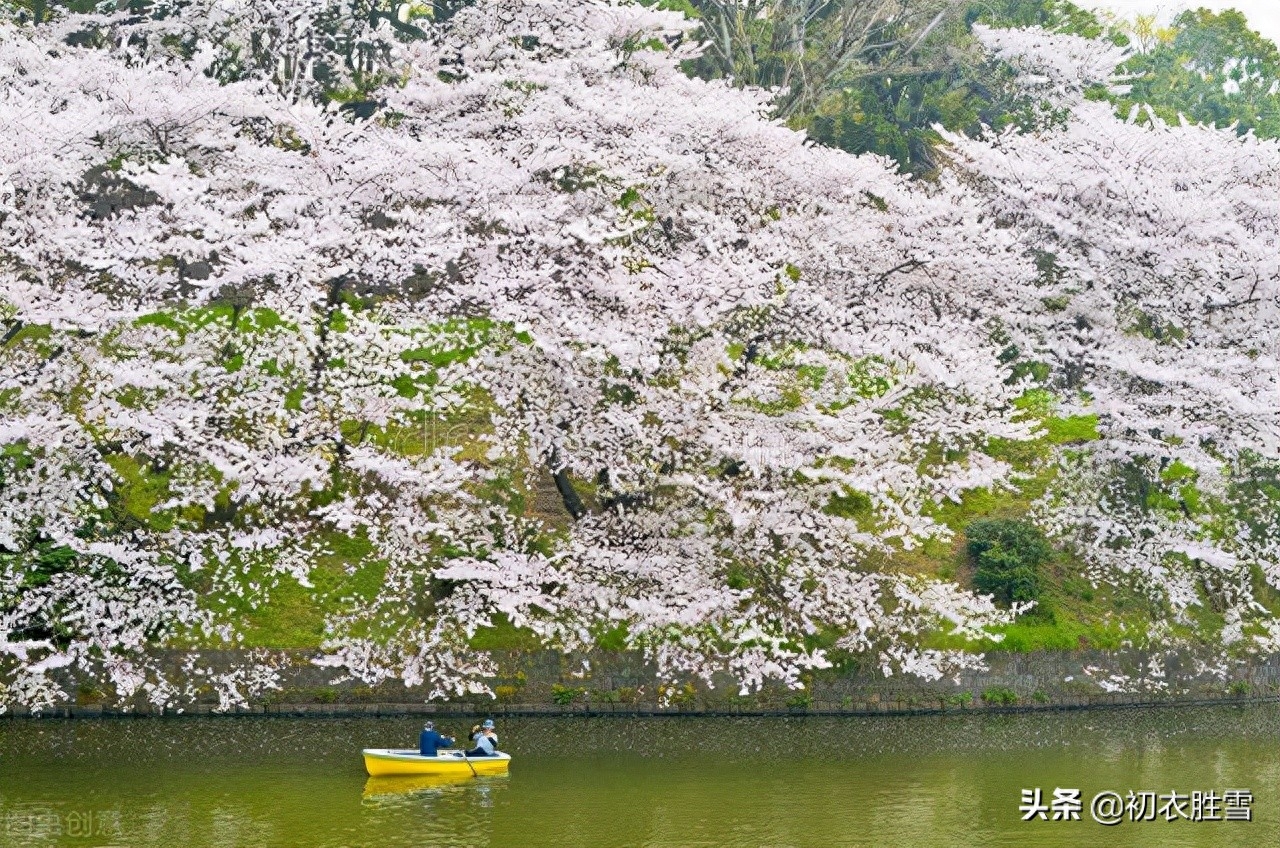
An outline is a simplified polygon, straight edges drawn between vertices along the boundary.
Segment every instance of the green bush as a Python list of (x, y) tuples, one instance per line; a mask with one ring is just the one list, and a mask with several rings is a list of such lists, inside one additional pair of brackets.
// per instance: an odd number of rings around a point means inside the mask
[(664, 702), (674, 705), (687, 705), (695, 703), (697, 699), (697, 691), (691, 683), (686, 683), (681, 686), (663, 684), (658, 687), (658, 698), (660, 704)]
[(613, 704), (622, 702), (618, 690), (593, 690), (588, 694), (588, 698), (592, 703)]
[(1245, 697), (1252, 693), (1252, 686), (1248, 681), (1240, 680), (1235, 680), (1228, 687), (1228, 693), (1233, 696), (1238, 697)]
[(585, 690), (578, 688), (564, 686), (560, 684), (553, 684), (551, 693), (553, 702), (562, 706), (566, 706), (572, 703), (584, 694)]
[(995, 686), (984, 690), (981, 697), (985, 703), (993, 705), (1013, 705), (1017, 703), (1019, 699), (1017, 694), (1011, 689), (1007, 687)]
[(975, 566), (974, 585), (980, 591), (990, 593), (1005, 604), (1039, 600), (1043, 585), (1039, 569), (1051, 559), (1052, 549), (1039, 529), (1025, 520), (989, 519), (972, 522), (966, 529), (967, 551)]

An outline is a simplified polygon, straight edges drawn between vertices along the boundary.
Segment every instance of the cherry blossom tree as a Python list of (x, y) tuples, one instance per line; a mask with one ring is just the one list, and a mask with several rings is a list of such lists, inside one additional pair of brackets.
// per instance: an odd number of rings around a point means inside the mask
[[(1, 700), (50, 703), (60, 667), (110, 675), (120, 697), (183, 698), (147, 650), (158, 645), (250, 645), (243, 619), (296, 588), (315, 589), (341, 540), (358, 540), (379, 580), (326, 615), (322, 663), (368, 680), (429, 684), (438, 696), (481, 690), (491, 662), (470, 641), (501, 618), (559, 649), (591, 649), (606, 632), (650, 657), (666, 677), (793, 685), (842, 654), (868, 655), (883, 669), (939, 677), (975, 658), (922, 646), (927, 631), (980, 640), (1018, 614), (946, 580), (893, 567), (896, 555), (953, 536), (937, 509), (970, 491), (1018, 485), (996, 444), (1031, 442), (1042, 434), (1022, 403), (1032, 379), (1010, 368), (1009, 344), (1051, 361), (1060, 403), (1097, 409), (1108, 436), (1044, 502), (1041, 523), (1078, 545), (1131, 521), (1069, 486), (1181, 438), (1176, 456), (1205, 476), (1247, 446), (1274, 457), (1265, 323), (1275, 279), (1274, 147), (1197, 128), (1147, 128), (1116, 121), (1079, 95), (1098, 62), (1040, 74), (1066, 125), (1032, 134), (950, 139), (954, 166), (928, 184), (897, 174), (887, 160), (826, 150), (766, 118), (767, 94), (685, 77), (690, 21), (640, 5), (502, 0), (431, 20), (408, 6), (282, 1), (244, 5), (210, 0), (146, 14), (66, 15), (38, 26), (0, 25), (1, 125), (11, 143), (0, 155), (0, 410), (0, 649), (10, 666)], [(251, 665), (217, 681), (226, 706), (274, 684), (275, 656), (255, 654)], [(1189, 562), (1223, 562), (1206, 530), (1177, 526), (1157, 538)], [(1034, 64), (1038, 35), (1022, 33), (996, 47)], [(320, 17), (344, 36), (316, 45), (304, 23)], [(537, 489), (555, 492), (555, 515), (527, 506)], [(1154, 582), (1149, 555), (1125, 553)], [(1101, 580), (1116, 563), (1098, 552)]]
[[(1264, 481), (1278, 453), (1273, 332), (1280, 289), (1280, 259), (1275, 250), (1280, 229), (1280, 145), (1221, 129), (1194, 125), (1168, 126), (1152, 113), (1119, 121), (1081, 93), (1117, 57), (1100, 55), (1101, 45), (1069, 37), (1007, 33), (989, 35), (996, 50), (1013, 50), (1042, 94), (1071, 112), (1065, 128), (1057, 132), (949, 140), (958, 165), (973, 174), (994, 215), (1018, 229), (1045, 256), (1040, 309), (1032, 308), (1020, 323), (1025, 346), (1055, 363), (1065, 385), (1088, 394), (1102, 420), (1105, 438), (1087, 456), (1076, 459), (1059, 495), (1044, 504), (1044, 521), (1089, 551), (1095, 581), (1118, 582), (1131, 576), (1149, 593), (1170, 605), (1184, 624), (1186, 608), (1211, 603), (1228, 617), (1228, 634), (1240, 639), (1240, 620), (1270, 616), (1253, 595), (1253, 568), (1274, 579), (1273, 520), (1242, 499), (1267, 499)], [(1093, 73), (1059, 73), (1051, 68), (1074, 62), (1075, 68), (1095, 67)]]

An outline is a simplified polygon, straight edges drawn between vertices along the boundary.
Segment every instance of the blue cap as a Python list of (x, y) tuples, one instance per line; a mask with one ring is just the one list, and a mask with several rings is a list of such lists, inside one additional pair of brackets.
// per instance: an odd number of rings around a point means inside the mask
[(482, 727), (487, 728), (494, 728), (496, 723), (491, 719), (487, 719), (482, 723)]

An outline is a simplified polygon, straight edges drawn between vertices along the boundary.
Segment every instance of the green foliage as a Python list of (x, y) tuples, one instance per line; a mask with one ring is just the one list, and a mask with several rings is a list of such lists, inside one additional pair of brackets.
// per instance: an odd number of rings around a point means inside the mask
[(169, 473), (158, 472), (131, 456), (119, 454), (106, 457), (107, 462), (118, 474), (118, 483), (109, 494), (109, 502), (120, 526), (146, 526), (163, 533), (173, 527), (175, 518), (172, 512), (153, 512), (158, 503), (169, 496)]
[(990, 629), (990, 637), (971, 640), (947, 633), (926, 634), (922, 641), (924, 648), (1022, 653), (1049, 650), (1076, 650), (1084, 648), (1115, 650), (1126, 646), (1147, 644), (1149, 625), (1153, 614), (1152, 601), (1136, 587), (1111, 584), (1093, 585), (1077, 576), (1071, 576), (1071, 561), (1067, 560), (1045, 570), (1043, 591), (1036, 608), (1009, 624)]
[(1129, 332), (1147, 338), (1160, 344), (1174, 344), (1185, 340), (1187, 333), (1183, 328), (1144, 311), (1138, 311), (1134, 316), (1129, 327)]
[(700, 17), (698, 10), (689, 0), (638, 0), (640, 5), (648, 7), (654, 7), (660, 10), (669, 11), (681, 12), (687, 17), (693, 19)]
[(541, 650), (545, 647), (539, 637), (530, 629), (513, 625), (505, 614), (497, 613), (492, 618), (492, 625), (488, 627), (478, 628), (468, 642), (471, 648), (482, 651), (503, 651), (526, 652)]
[[(1179, 116), (1268, 137), (1280, 136), (1280, 56), (1274, 44), (1250, 29), (1244, 16), (1233, 10), (1216, 13), (1203, 9), (1181, 13), (1167, 31), (1146, 26), (1108, 27), (1095, 13), (1065, 0), (976, 0), (945, 16), (913, 50), (910, 63), (891, 47), (904, 33), (886, 20), (875, 32), (885, 49), (863, 51), (840, 72), (830, 76), (795, 74), (798, 65), (819, 63), (826, 50), (821, 15), (810, 22), (810, 42), (801, 57), (775, 24), (776, 14), (739, 22), (732, 59), (713, 51), (690, 66), (693, 73), (705, 77), (732, 76), (738, 83), (760, 85), (817, 85), (819, 89), (781, 98), (778, 110), (817, 141), (855, 153), (874, 153), (894, 159), (904, 171), (926, 174), (936, 170), (937, 124), (951, 131), (980, 132), (984, 126), (998, 130), (1011, 125), (1036, 130), (1062, 122), (1067, 115), (1018, 98), (1008, 84), (1012, 70), (988, 59), (970, 30), (974, 22), (999, 27), (1032, 27), (1138, 47), (1119, 72), (1137, 75), (1128, 94), (1114, 94), (1100, 88), (1095, 97), (1110, 99), (1123, 117), (1139, 104), (1148, 104), (1165, 121), (1176, 124)], [(709, 20), (716, 33), (718, 5), (695, 2), (687, 14)], [(1061, 298), (1052, 298), (1046, 309), (1063, 309)]]
[(849, 368), (848, 375), (850, 386), (856, 395), (864, 399), (879, 398), (889, 392), (895, 382), (892, 368), (882, 357), (874, 355), (857, 361)]
[(628, 645), (628, 627), (624, 621), (611, 628), (600, 628), (596, 634), (596, 645), (600, 650), (616, 652), (625, 650)]
[(76, 562), (77, 556), (73, 549), (66, 546), (56, 546), (50, 541), (40, 541), (35, 544), (31, 551), (34, 555), (31, 559), (22, 584), (23, 588), (36, 588), (46, 585), (58, 575), (72, 571)]
[(1056, 406), (1056, 400), (1052, 392), (1042, 388), (1031, 388), (1013, 401), (1014, 407), (1032, 416), (1041, 418), (1049, 416)]
[(1037, 26), (1055, 32), (1073, 34), (1092, 39), (1104, 37), (1108, 34), (1103, 24), (1094, 12), (1063, 0), (985, 0), (985, 2), (971, 3), (966, 12), (966, 20), (1007, 28), (1021, 28)]
[(832, 495), (822, 510), (825, 514), (862, 521), (869, 521), (873, 515), (873, 506), (869, 497), (865, 494), (855, 490), (845, 489), (841, 493)]
[(1004, 603), (1035, 601), (1039, 599), (1042, 587), (1041, 568), (1052, 559), (1053, 552), (1040, 530), (1025, 520), (988, 519), (973, 522), (966, 528), (967, 550), (975, 566), (974, 586), (981, 591), (990, 593)]
[(1055, 444), (1068, 444), (1092, 441), (1097, 441), (1100, 437), (1098, 426), (1098, 416), (1093, 414), (1061, 418), (1052, 417), (1045, 420), (1044, 425), (1049, 441)]
[(495, 329), (495, 322), (482, 318), (453, 319), (431, 327), (431, 332), (448, 338), (451, 343), (426, 346), (402, 352), (399, 357), (406, 363), (420, 362), (439, 368), (466, 361), (492, 342)]
[(981, 697), (984, 703), (995, 706), (1010, 706), (1018, 703), (1019, 697), (1015, 691), (1007, 687), (999, 686), (994, 686), (988, 688), (983, 691)]
[(959, 15), (948, 15), (937, 29), (917, 47), (911, 66), (876, 68), (877, 55), (869, 57), (870, 67), (843, 81), (840, 89), (824, 98), (812, 113), (798, 115), (792, 120), (819, 142), (855, 153), (874, 153), (894, 159), (905, 172), (928, 173), (938, 168), (935, 150), (940, 140), (933, 126), (977, 135), (985, 126), (998, 130), (1013, 124), (1030, 130), (1063, 120), (1065, 115), (1044, 111), (1039, 105), (1022, 101), (1007, 84), (1013, 77), (1010, 69), (988, 59), (972, 34), (971, 25), (978, 22), (998, 27), (1040, 26), (1048, 30), (1097, 37), (1105, 31), (1096, 14), (1057, 0), (985, 0), (968, 4)]
[(1240, 134), (1251, 131), (1262, 137), (1280, 137), (1280, 55), (1274, 43), (1253, 32), (1244, 16), (1234, 9), (1216, 13), (1203, 8), (1178, 14), (1170, 29), (1146, 33), (1139, 41), (1140, 50), (1122, 66), (1123, 73), (1135, 75), (1129, 93), (1111, 97), (1121, 115), (1126, 115), (1137, 105), (1148, 104), (1164, 121), (1177, 125), (1179, 113), (1193, 121), (1225, 127), (1234, 124)]
[(686, 683), (680, 686), (670, 685), (660, 685), (658, 693), (660, 702), (664, 701), (676, 705), (686, 705), (693, 704), (697, 699), (697, 691), (691, 683)]
[(1024, 653), (1049, 650), (1077, 650), (1083, 647), (1113, 650), (1123, 647), (1127, 634), (1116, 625), (1082, 623), (1074, 620), (1062, 621), (1056, 613), (1053, 622), (1028, 615), (1016, 623), (996, 629), (996, 634), (1002, 637), (999, 642), (980, 643), (981, 649), (1015, 653)]
[(786, 702), (786, 707), (791, 710), (801, 711), (811, 709), (813, 702), (812, 695), (806, 691), (800, 691), (788, 698)]
[(966, 691), (947, 695), (941, 698), (941, 703), (943, 708), (953, 707), (966, 708), (972, 704), (973, 700), (973, 693)]
[(559, 684), (553, 684), (551, 688), (551, 696), (554, 703), (561, 706), (567, 706), (578, 700), (586, 696), (586, 690), (578, 687), (570, 687)]
[[(328, 550), (315, 558), (307, 578), (311, 586), (304, 586), (290, 576), (276, 571), (273, 555), (232, 561), (237, 566), (232, 573), (238, 585), (229, 591), (210, 591), (207, 571), (183, 572), (183, 582), (201, 595), (201, 604), (234, 624), (240, 636), (237, 646), (245, 648), (310, 649), (318, 647), (325, 638), (324, 620), (328, 615), (349, 613), (354, 603), (370, 601), (376, 595), (385, 575), (386, 563), (371, 558), (372, 546), (363, 535), (348, 535), (335, 531), (321, 531), (312, 539)], [(178, 644), (208, 645), (204, 637), (192, 633)]]
[(297, 331), (296, 327), (282, 320), (277, 312), (268, 308), (251, 308), (244, 301), (228, 302), (224, 300), (201, 307), (190, 307), (147, 314), (135, 319), (136, 326), (154, 326), (166, 329), (177, 335), (180, 342), (185, 340), (189, 333), (213, 325), (226, 324), (227, 328), (236, 333), (255, 334), (281, 330)]
[(1086, 602), (1092, 602), (1095, 597), (1094, 589), (1088, 581), (1080, 578), (1066, 578), (1061, 583), (1061, 587), (1064, 592), (1075, 596)]
[(802, 125), (816, 141), (854, 153), (874, 153), (894, 159), (903, 170), (928, 171), (936, 167), (934, 149), (940, 139), (933, 127), (937, 123), (949, 129), (978, 132), (983, 122), (1000, 126), (1008, 122), (1003, 109), (979, 94), (976, 69), (952, 64), (930, 72), (913, 74), (879, 75), (858, 81), (825, 101), (819, 112)]
[(1242, 680), (1234, 680), (1227, 688), (1227, 693), (1233, 696), (1242, 698), (1246, 697), (1252, 693), (1253, 689), (1252, 685), (1248, 681)]
[(102, 703), (108, 700), (109, 694), (93, 683), (86, 682), (81, 683), (77, 686), (76, 697), (75, 701), (77, 705), (86, 705)]
[(728, 588), (738, 591), (749, 589), (753, 585), (751, 575), (746, 568), (739, 563), (734, 562), (728, 567), (725, 578), (725, 584)]

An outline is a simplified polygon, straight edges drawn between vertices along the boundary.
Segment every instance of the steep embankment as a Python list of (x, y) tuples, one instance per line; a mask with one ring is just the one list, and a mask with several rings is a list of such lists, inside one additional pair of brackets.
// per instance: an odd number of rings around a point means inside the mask
[[(1059, 124), (1036, 134), (949, 140), (953, 164), (935, 184), (916, 184), (877, 159), (824, 150), (761, 117), (763, 96), (685, 78), (682, 18), (633, 6), (509, 2), (462, 10), (446, 24), (351, 20), (346, 37), (317, 49), (287, 24), (306, 4), (278, 0), (232, 14), (214, 4), (166, 17), (76, 17), (35, 28), (0, 27), (7, 151), (0, 153), (0, 305), (4, 315), (0, 487), (0, 704), (61, 699), (56, 668), (81, 667), (115, 697), (186, 698), (146, 648), (263, 648), (255, 663), (204, 683), (228, 691), (269, 682), (270, 649), (307, 648), (370, 684), (397, 677), (443, 696), (481, 689), (490, 647), (641, 648), (668, 680), (728, 673), (747, 689), (848, 661), (935, 678), (977, 664), (982, 649), (1212, 640), (1242, 651), (1271, 649), (1275, 633), (1277, 426), (1273, 335), (1280, 158), (1276, 146), (1205, 129), (1127, 126), (1081, 92), (1117, 62), (1109, 46), (1033, 33), (992, 36)], [(356, 80), (348, 107), (314, 105), (320, 70)]]

